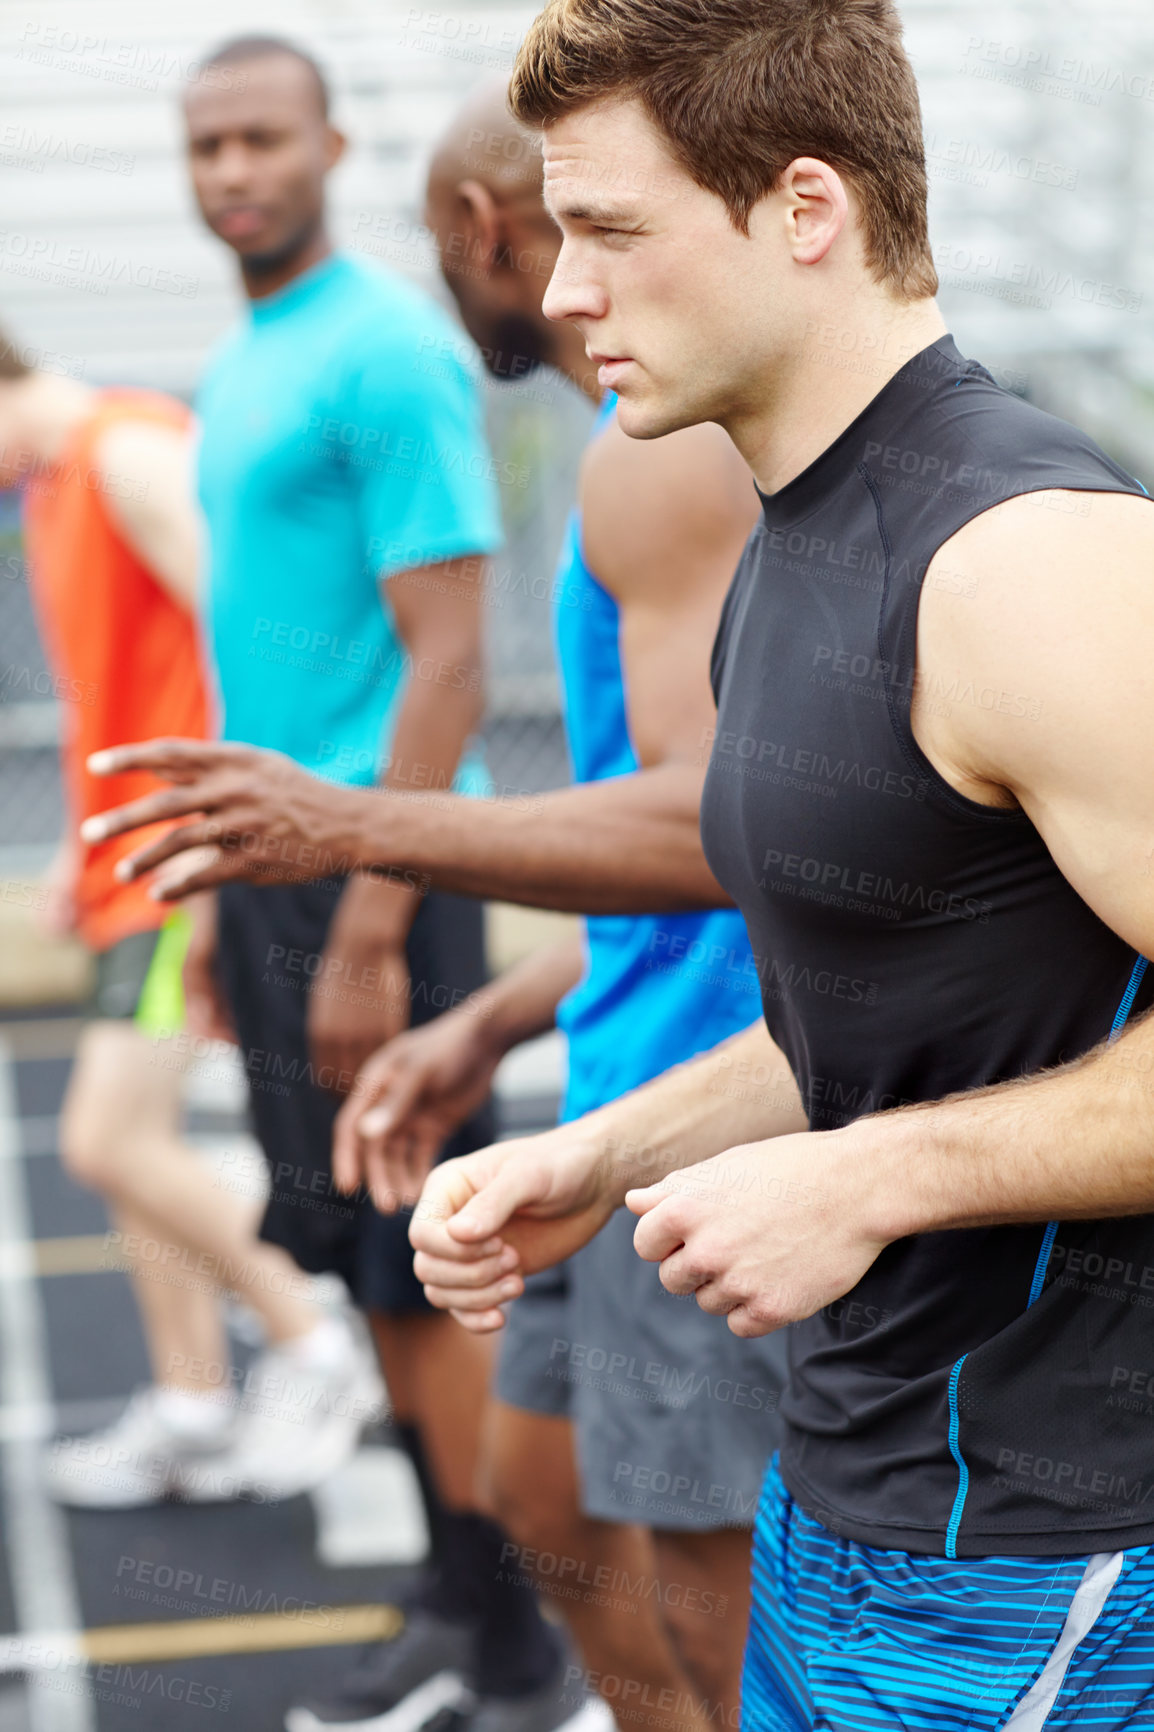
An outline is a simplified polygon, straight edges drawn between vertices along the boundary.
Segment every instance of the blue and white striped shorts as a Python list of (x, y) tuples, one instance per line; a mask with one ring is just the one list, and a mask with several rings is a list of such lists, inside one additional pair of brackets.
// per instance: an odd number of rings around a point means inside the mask
[(994, 1557), (963, 1561), (881, 1550), (839, 1537), (797, 1508), (773, 1464), (769, 1468), (755, 1525), (753, 1606), (743, 1689), (742, 1732), (1039, 1732), (1154, 1732), (1154, 1546), (1097, 1557)]

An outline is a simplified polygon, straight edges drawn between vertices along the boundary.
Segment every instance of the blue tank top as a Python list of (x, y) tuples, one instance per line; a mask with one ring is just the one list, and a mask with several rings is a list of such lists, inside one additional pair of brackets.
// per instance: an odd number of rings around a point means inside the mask
[[(700, 913), (590, 917), (584, 921), (586, 964), (583, 980), (560, 1004), (556, 1021), (569, 1040), (569, 1076), (561, 1117), (571, 1121), (748, 1027), (760, 1016), (759, 983), (742, 916), (734, 909)], [(629, 734), (619, 643), (619, 609), (584, 563), (580, 512), (574, 511), (567, 526), (556, 586), (555, 633), (562, 683), (564, 720), (574, 781), (586, 783), (634, 772), (640, 767)], [(592, 437), (601, 435), (616, 411), (616, 397), (611, 395), (601, 409)]]

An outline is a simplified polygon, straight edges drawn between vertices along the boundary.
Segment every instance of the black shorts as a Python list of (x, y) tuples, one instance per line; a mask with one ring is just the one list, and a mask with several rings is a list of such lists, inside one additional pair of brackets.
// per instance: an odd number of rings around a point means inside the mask
[(158, 947), (160, 932), (158, 928), (130, 934), (95, 955), (91, 988), (82, 1007), (82, 1015), (89, 1020), (133, 1021), (136, 1017), (146, 981)]
[(155, 1038), (169, 1036), (184, 1027), (184, 1004), (182, 972), (191, 924), (187, 911), (180, 909), (170, 911), (162, 925), (126, 935), (94, 957), (93, 985), (81, 1011), (86, 1020), (132, 1022), (144, 1034)]
[[(227, 885), (220, 891), (219, 954), (222, 984), (230, 1004), (247, 1073), (253, 1125), (269, 1166), (271, 1189), (260, 1237), (284, 1248), (305, 1271), (341, 1275), (361, 1308), (404, 1314), (429, 1308), (413, 1272), (408, 1233), (411, 1211), (382, 1216), (366, 1198), (350, 1199), (335, 1190), (331, 1175), (332, 1133), (341, 1098), (318, 1082), (309, 1051), (306, 1028), (308, 992), (343, 885), (338, 881), (286, 886)], [(407, 949), (412, 982), (411, 1026), (425, 1024), (485, 984), (483, 905), (475, 900), (431, 891), (424, 899), (409, 934)], [(494, 1140), (495, 1121), (488, 1105), (476, 1114), (446, 1143), (441, 1160), (469, 1152)]]

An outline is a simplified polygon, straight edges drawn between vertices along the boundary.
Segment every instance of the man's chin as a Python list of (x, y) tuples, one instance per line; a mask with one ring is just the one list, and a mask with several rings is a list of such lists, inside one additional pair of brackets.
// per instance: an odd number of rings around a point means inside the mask
[(287, 237), (266, 232), (231, 240), (226, 236), (219, 236), (253, 276), (269, 275), (282, 270), (298, 256), (307, 242), (308, 236), (297, 233)]
[(695, 417), (689, 412), (678, 413), (674, 406), (642, 390), (633, 395), (627, 388), (618, 394), (617, 421), (622, 431), (631, 438), (642, 441), (657, 439), (695, 423)]
[(242, 262), (256, 272), (269, 273), (281, 268), (293, 255), (296, 248), (262, 238), (227, 243)]

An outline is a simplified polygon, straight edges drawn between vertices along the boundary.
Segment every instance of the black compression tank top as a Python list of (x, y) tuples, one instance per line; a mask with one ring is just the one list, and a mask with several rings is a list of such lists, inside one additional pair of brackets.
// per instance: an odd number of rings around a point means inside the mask
[[(708, 861), (747, 918), (769, 1030), (792, 1066), (815, 1130), (835, 1128), (865, 1114), (1035, 1072), (1079, 1056), (1107, 1036), (1129, 991), (1135, 1014), (1149, 1005), (1154, 976), (1075, 894), (1025, 814), (981, 806), (952, 790), (917, 746), (909, 723), (922, 578), (939, 547), (966, 522), (1003, 499), (1044, 490), (1143, 492), (1081, 432), (1005, 393), (946, 337), (912, 360), (826, 452), (765, 504), (725, 604), (713, 664), (719, 716), (701, 815)], [(784, 1412), (783, 1476), (798, 1501), (832, 1528), (867, 1543), (949, 1556), (1094, 1552), (1154, 1541), (1154, 1220), (1143, 1218), (932, 1233), (891, 1244), (853, 1292), (791, 1330), (793, 1374)], [(1025, 727), (1045, 724), (1028, 690), (945, 687), (939, 701), (998, 709)], [(1048, 499), (1038, 509), (1081, 510), (1089, 501)]]

